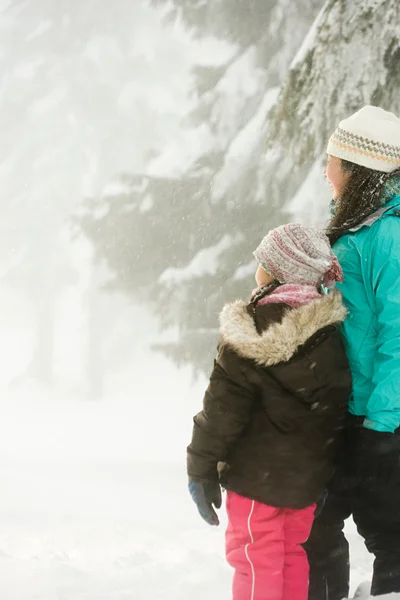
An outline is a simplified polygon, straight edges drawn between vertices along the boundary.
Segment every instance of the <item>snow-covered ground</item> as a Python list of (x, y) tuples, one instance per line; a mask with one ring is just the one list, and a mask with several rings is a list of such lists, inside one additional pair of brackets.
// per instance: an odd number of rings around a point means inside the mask
[(1, 461), (2, 493), (0, 504), (0, 597), (9, 600), (77, 600), (147, 600), (162, 599), (169, 600), (229, 598), (229, 572), (223, 561), (223, 531), (209, 530), (197, 519), (187, 495), (183, 469), (157, 464), (138, 464), (133, 461), (38, 461), (26, 459), (22, 461)]
[[(2, 490), (0, 502), (0, 597), (9, 600), (128, 600), (188, 600), (230, 600), (230, 568), (224, 564), (223, 529), (211, 529), (199, 519), (186, 492), (185, 470), (178, 466), (128, 461), (77, 461), (1, 460)], [(355, 585), (370, 576), (370, 560), (351, 526), (349, 532), (355, 553), (353, 576)]]

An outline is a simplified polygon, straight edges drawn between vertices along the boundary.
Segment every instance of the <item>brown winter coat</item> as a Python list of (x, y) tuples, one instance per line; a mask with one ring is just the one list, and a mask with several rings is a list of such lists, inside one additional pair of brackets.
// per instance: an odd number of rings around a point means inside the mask
[(339, 291), (298, 308), (291, 308), (284, 304), (246, 305), (242, 300), (226, 306), (220, 316), (220, 338), (219, 351), (205, 396), (203, 410), (195, 417), (192, 441), (188, 449), (187, 462), (188, 474), (191, 479), (202, 481), (217, 479), (217, 463), (225, 463), (219, 475), (222, 486), (255, 500), (274, 506), (300, 508), (310, 505), (320, 498), (333, 472), (351, 388), (351, 377), (338, 326), (345, 319), (346, 313)]

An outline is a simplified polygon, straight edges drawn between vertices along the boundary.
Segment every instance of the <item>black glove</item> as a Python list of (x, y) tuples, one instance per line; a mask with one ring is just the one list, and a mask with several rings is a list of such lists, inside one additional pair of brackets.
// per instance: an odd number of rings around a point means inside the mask
[(221, 508), (222, 502), (221, 488), (218, 481), (198, 482), (191, 480), (189, 482), (189, 491), (195, 503), (202, 518), (210, 525), (219, 525), (219, 519), (213, 507), (213, 504), (217, 509)]
[(400, 437), (397, 433), (381, 432), (361, 427), (357, 433), (353, 456), (349, 456), (350, 470), (364, 482), (386, 486), (390, 486), (400, 481)]

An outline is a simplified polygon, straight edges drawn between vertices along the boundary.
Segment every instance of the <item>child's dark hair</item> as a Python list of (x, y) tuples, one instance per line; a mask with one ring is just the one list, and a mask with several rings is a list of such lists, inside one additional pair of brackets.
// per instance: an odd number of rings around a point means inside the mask
[(341, 162), (342, 169), (345, 174), (349, 174), (349, 178), (345, 186), (342, 194), (340, 198), (337, 202), (337, 208), (335, 214), (329, 224), (326, 232), (331, 243), (332, 244), (349, 230), (349, 229), (358, 225), (382, 205), (382, 196), (384, 187), (387, 181), (396, 176), (400, 176), (400, 168), (388, 173), (374, 170), (342, 159)]
[(267, 284), (256, 290), (254, 294), (252, 295), (250, 303), (255, 305), (256, 306), (258, 302), (266, 296), (269, 295), (282, 284), (277, 280), (275, 280), (268, 284)]

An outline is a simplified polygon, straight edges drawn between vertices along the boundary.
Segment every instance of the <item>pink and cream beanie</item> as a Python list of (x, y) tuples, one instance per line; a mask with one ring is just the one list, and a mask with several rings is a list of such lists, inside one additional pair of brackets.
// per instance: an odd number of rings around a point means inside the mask
[(340, 122), (338, 127), (329, 139), (327, 150), (328, 154), (371, 169), (388, 173), (400, 167), (400, 119), (394, 114), (376, 106), (367, 105), (346, 119)]
[(343, 273), (338, 261), (331, 248), (328, 238), (318, 229), (292, 223), (275, 228), (267, 234), (253, 254), (263, 269), (282, 284), (294, 284), (318, 286), (323, 284), (327, 287), (331, 287), (337, 282), (343, 281)]

